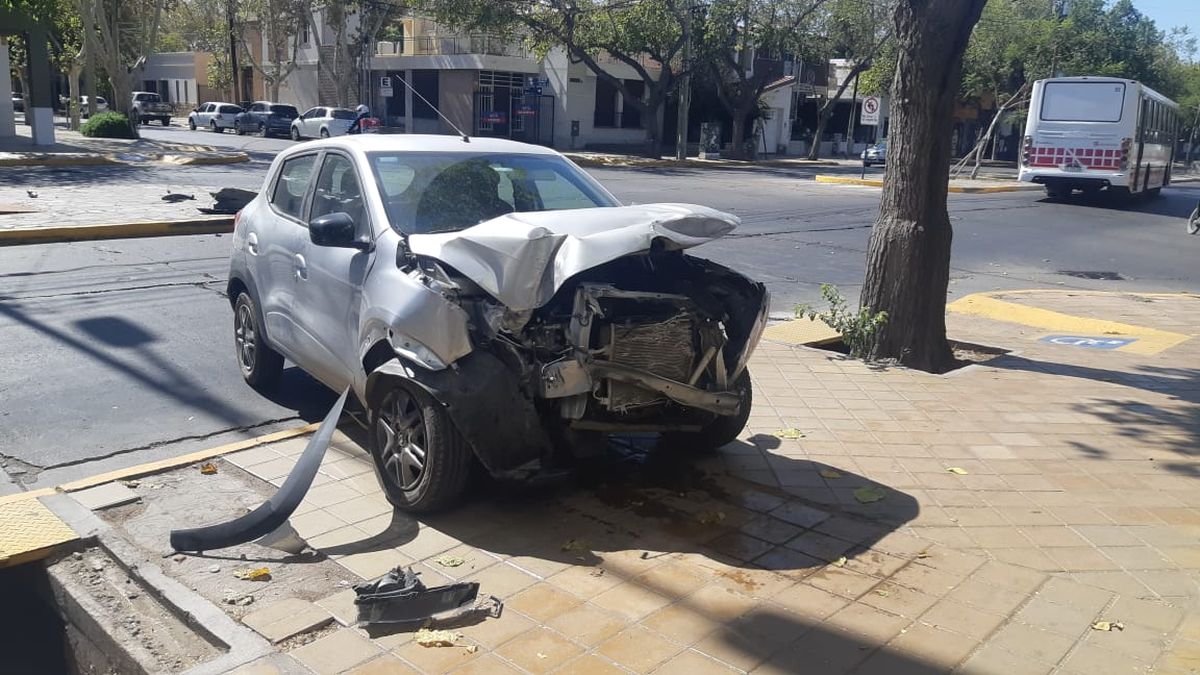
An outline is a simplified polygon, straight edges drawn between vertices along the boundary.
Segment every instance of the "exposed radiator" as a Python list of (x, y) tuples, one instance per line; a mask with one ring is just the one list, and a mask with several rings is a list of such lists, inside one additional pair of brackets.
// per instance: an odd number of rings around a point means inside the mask
[[(615, 363), (649, 372), (659, 376), (681, 382), (687, 382), (695, 365), (696, 356), (693, 344), (694, 323), (688, 314), (679, 314), (660, 322), (625, 325), (610, 325), (611, 345), (610, 359)], [(649, 404), (663, 399), (661, 395), (629, 384), (610, 382), (610, 408), (618, 410)]]

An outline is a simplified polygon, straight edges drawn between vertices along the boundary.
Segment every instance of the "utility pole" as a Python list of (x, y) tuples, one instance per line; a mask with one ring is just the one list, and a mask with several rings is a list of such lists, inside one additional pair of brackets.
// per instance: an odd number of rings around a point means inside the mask
[(675, 154), (677, 160), (682, 161), (687, 158), (687, 136), (691, 93), (690, 72), (692, 65), (692, 34), (693, 6), (689, 1), (686, 11), (684, 26), (683, 72), (680, 80), (677, 119), (676, 150)]
[(845, 153), (846, 159), (848, 159), (851, 151), (854, 122), (855, 106), (857, 95), (860, 74), (856, 74), (850, 103), (847, 127)]
[(236, 100), (231, 102), (240, 105), (245, 93), (241, 90), (240, 83), (240, 71), (238, 67), (237, 50), (237, 37), (235, 31), (235, 21), (234, 0), (227, 0), (227, 20), (229, 36), (229, 54), (231, 73), (232, 74), (231, 85), (233, 92), (233, 96)]

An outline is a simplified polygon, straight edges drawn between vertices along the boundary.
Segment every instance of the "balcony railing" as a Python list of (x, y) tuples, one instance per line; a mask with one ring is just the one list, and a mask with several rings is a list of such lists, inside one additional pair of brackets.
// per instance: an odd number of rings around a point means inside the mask
[(462, 36), (425, 36), (407, 37), (398, 41), (376, 41), (374, 54), (378, 56), (475, 55), (488, 55), (530, 58), (532, 54), (519, 40), (493, 35), (479, 34)]

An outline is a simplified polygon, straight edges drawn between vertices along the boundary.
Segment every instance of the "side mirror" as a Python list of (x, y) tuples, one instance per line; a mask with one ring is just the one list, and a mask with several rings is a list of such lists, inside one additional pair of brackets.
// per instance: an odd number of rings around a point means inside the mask
[(355, 223), (351, 216), (344, 212), (336, 212), (321, 216), (309, 222), (310, 239), (315, 245), (328, 247), (347, 248), (352, 248), (365, 251), (370, 249), (372, 243), (357, 238)]

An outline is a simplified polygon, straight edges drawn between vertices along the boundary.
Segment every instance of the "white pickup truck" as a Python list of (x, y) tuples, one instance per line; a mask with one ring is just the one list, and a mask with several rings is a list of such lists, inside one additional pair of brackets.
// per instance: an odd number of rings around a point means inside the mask
[(158, 93), (151, 92), (133, 92), (130, 116), (141, 124), (147, 124), (156, 119), (164, 126), (168, 126), (173, 112), (172, 106), (162, 100)]

